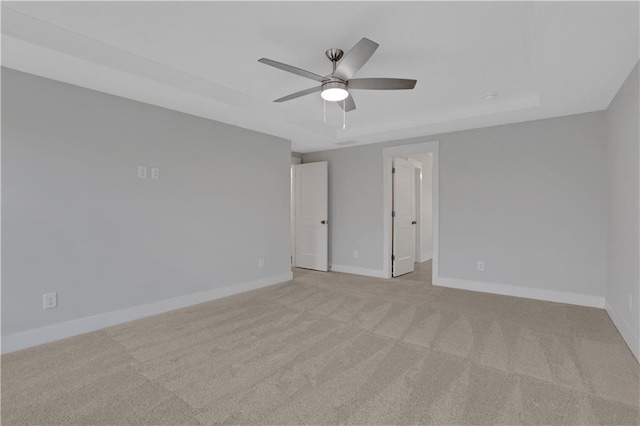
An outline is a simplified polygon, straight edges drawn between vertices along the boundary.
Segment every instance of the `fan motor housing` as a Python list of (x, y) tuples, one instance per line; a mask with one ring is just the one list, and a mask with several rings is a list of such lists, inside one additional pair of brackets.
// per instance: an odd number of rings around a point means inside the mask
[(333, 89), (335, 88), (340, 89), (347, 90), (347, 83), (341, 80), (335, 79), (333, 79), (326, 82), (322, 83), (322, 91), (329, 89)]

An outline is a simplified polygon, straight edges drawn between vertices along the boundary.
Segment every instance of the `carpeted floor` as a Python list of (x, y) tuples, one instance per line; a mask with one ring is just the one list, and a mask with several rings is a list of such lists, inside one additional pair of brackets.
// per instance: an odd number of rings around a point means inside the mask
[(640, 367), (603, 310), (434, 287), (406, 279), (383, 280), (350, 275), (297, 270), (293, 281), (3, 356), (2, 361), (2, 424), (274, 424), (532, 424), (640, 424)]
[(413, 272), (397, 277), (405, 280), (418, 281), (429, 284), (432, 284), (432, 260), (430, 259), (420, 263), (415, 263), (415, 267)]

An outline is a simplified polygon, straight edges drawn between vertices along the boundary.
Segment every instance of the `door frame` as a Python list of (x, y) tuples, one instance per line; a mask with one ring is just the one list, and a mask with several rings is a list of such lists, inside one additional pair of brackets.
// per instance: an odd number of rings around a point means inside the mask
[(295, 194), (296, 170), (295, 165), (302, 164), (302, 159), (298, 157), (293, 157), (292, 155), (291, 159), (290, 170), (291, 175), (290, 176), (290, 254), (291, 268), (295, 268), (295, 261), (296, 237), (295, 230), (296, 226)]
[(432, 282), (436, 282), (439, 275), (438, 271), (439, 253), (439, 141), (431, 141), (383, 148), (382, 158), (383, 188), (383, 276), (387, 278), (392, 278), (391, 269), (392, 263), (391, 259), (392, 247), (393, 243), (392, 236), (392, 167), (393, 157), (398, 157), (407, 156), (412, 154), (429, 153), (433, 155), (432, 181), (433, 211), (433, 237)]

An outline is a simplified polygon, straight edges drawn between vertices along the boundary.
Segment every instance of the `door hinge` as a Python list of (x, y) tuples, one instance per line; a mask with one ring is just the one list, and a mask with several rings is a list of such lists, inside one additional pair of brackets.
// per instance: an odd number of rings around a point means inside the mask
[(392, 215), (391, 215), (394, 219), (396, 215), (396, 212), (394, 211), (392, 211)]
[(391, 258), (392, 261), (395, 261), (395, 255), (392, 255)]
[(396, 171), (395, 167), (392, 167), (392, 173), (395, 173)]

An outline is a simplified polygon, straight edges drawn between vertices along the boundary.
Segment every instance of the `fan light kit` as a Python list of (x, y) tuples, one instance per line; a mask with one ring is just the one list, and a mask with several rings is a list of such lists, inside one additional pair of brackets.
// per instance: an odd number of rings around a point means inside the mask
[(322, 84), (274, 100), (274, 102), (283, 102), (314, 93), (319, 92), (323, 100), (337, 103), (343, 110), (343, 130), (345, 126), (345, 113), (356, 109), (355, 102), (349, 90), (400, 90), (413, 89), (417, 81), (408, 79), (384, 78), (365, 78), (351, 79), (355, 74), (370, 58), (378, 47), (378, 44), (366, 38), (362, 38), (346, 55), (341, 49), (335, 48), (329, 49), (324, 53), (332, 63), (333, 69), (331, 74), (324, 76), (286, 64), (265, 58), (258, 59), (260, 62), (288, 72), (314, 80)]
[(341, 101), (345, 99), (350, 95), (346, 88), (346, 84), (341, 82), (329, 82), (322, 85), (321, 97), (327, 101)]

